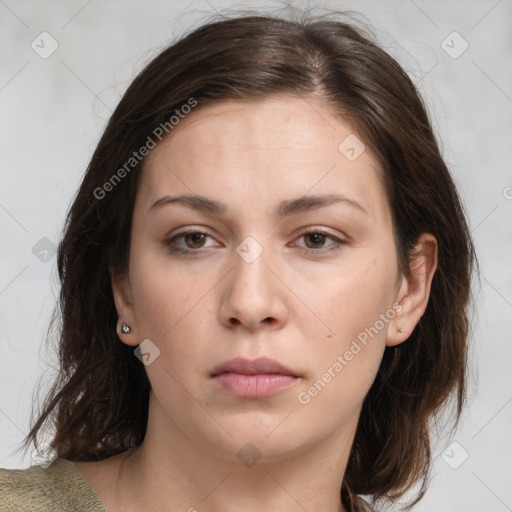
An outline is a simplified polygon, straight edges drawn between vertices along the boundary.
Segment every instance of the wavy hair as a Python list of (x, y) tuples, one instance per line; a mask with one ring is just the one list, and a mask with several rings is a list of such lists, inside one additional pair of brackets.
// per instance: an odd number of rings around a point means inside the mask
[[(363, 405), (341, 493), (344, 504), (350, 495), (371, 495), (375, 499), (397, 500), (420, 483), (413, 505), (425, 494), (432, 458), (431, 422), (440, 418), (448, 403), (453, 403), (454, 426), (458, 424), (467, 394), (467, 356), (470, 324), (468, 316), (471, 277), (476, 258), (464, 208), (439, 148), (424, 102), (405, 70), (363, 29), (342, 13), (316, 16), (303, 13), (297, 20), (248, 13), (209, 21), (176, 40), (149, 62), (127, 89), (104, 130), (67, 215), (63, 236), (58, 247), (57, 264), (61, 288), (54, 319), (59, 315), (59, 373), (24, 443), (37, 445), (44, 426), (51, 425), (54, 433), (50, 444), (60, 457), (80, 461), (102, 460), (141, 444), (146, 432), (150, 385), (143, 365), (116, 335), (117, 316), (111, 285), (111, 271), (122, 274), (127, 268), (133, 207), (144, 160), (129, 161), (156, 131), (193, 98), (197, 103), (194, 112), (209, 104), (230, 99), (249, 101), (282, 96), (320, 99), (334, 114), (348, 121), (378, 160), (392, 215), (397, 256), (401, 272), (409, 275), (409, 263), (416, 240), (424, 232), (432, 233), (438, 241), (438, 262), (426, 311), (405, 343), (385, 349), (379, 371)], [(111, 183), (107, 198), (97, 191)], [(124, 167), (121, 179), (112, 184), (112, 177)]]

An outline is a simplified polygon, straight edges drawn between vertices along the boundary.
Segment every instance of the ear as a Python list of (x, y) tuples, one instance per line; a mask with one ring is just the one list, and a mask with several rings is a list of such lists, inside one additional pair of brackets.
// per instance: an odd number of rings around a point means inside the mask
[[(110, 272), (113, 295), (118, 316), (118, 321), (116, 327), (116, 331), (122, 342), (128, 345), (135, 346), (139, 344), (139, 335), (134, 308), (130, 284), (127, 276), (118, 274), (111, 270)], [(128, 333), (124, 333), (120, 330), (123, 323), (127, 324), (132, 330)]]
[(402, 308), (397, 308), (397, 312), (389, 324), (386, 342), (386, 346), (394, 346), (406, 341), (425, 312), (429, 299), (432, 279), (437, 267), (438, 247), (437, 241), (431, 233), (423, 233), (419, 238), (410, 256), (409, 263), (411, 276), (402, 276), (400, 288), (395, 301), (399, 303)]

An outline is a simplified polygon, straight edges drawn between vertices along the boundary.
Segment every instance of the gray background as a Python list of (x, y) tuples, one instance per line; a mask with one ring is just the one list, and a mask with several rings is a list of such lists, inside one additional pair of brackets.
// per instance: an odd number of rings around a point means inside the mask
[[(222, 0), (198, 1), (28, 1), (0, 0), (0, 114), (1, 158), (0, 212), (0, 467), (25, 468), (34, 463), (29, 450), (25, 459), (12, 453), (28, 429), (34, 391), (41, 377), (44, 388), (54, 376), (54, 356), (45, 349), (44, 338), (58, 289), (53, 248), (59, 238), (65, 214), (108, 117), (137, 71), (169, 41), (217, 11), (236, 6)], [(512, 280), (511, 260), (512, 230), (512, 123), (512, 1), (402, 1), (312, 2), (308, 5), (359, 11), (374, 26), (381, 44), (403, 65), (420, 88), (429, 107), (446, 157), (465, 203), (482, 270), (481, 281), (474, 284), (476, 302), (471, 355), (472, 372), (471, 398), (460, 429), (451, 436), (446, 434), (437, 441), (432, 483), (426, 496), (413, 511), (512, 511), (512, 378), (511, 374)], [(58, 44), (56, 51), (44, 60), (31, 46), (45, 37), (45, 50), (51, 49), (49, 36), (38, 36), (45, 30)], [(283, 2), (238, 3), (236, 7), (278, 13)]]

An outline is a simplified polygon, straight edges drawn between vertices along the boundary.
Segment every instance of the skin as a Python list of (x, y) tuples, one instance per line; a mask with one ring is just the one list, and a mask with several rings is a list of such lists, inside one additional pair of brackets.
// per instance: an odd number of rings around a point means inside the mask
[[(100, 462), (73, 462), (87, 480), (111, 512), (136, 510), (231, 511), (343, 511), (339, 493), (365, 395), (372, 384), (386, 347), (405, 342), (425, 310), (437, 261), (436, 239), (426, 232), (419, 240), (410, 278), (399, 275), (390, 210), (376, 160), (368, 149), (352, 162), (337, 147), (353, 131), (350, 125), (336, 117), (318, 100), (283, 97), (256, 102), (229, 101), (211, 105), (188, 115), (147, 157), (134, 209), (129, 268), (124, 276), (111, 276), (119, 319), (118, 332), (121, 341), (134, 347), (148, 338), (161, 352), (146, 368), (152, 386), (147, 433), (142, 446)], [(292, 386), (266, 398), (253, 399), (234, 397), (217, 387), (210, 376), (215, 365), (238, 356), (252, 359), (263, 356), (277, 360), (300, 376)], [(369, 342), (305, 405), (298, 400), (350, 347), (356, 336), (390, 310), (395, 313)], [(341, 202), (279, 218), (274, 211), (283, 200), (337, 193), (358, 202), (367, 212)], [(151, 205), (165, 195), (198, 194), (225, 204), (223, 215), (199, 211), (175, 203), (151, 209)], [(263, 252), (250, 264), (235, 251), (248, 235), (255, 239)], [(187, 253), (171, 252), (167, 241), (188, 225), (208, 235), (174, 239), (174, 245), (191, 251)], [(250, 441), (262, 456), (251, 468), (243, 464), (236, 454)], [(120, 329), (124, 321), (133, 329), (125, 335)], [(338, 238), (346, 242), (329, 253)], [(315, 234), (320, 229), (329, 235), (324, 238)]]

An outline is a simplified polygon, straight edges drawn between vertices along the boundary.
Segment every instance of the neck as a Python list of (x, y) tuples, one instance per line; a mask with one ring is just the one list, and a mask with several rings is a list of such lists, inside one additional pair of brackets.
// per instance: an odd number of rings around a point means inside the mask
[(121, 510), (144, 510), (149, 512), (173, 509), (194, 512), (239, 512), (261, 510), (272, 512), (295, 512), (307, 510), (320, 510), (328, 512), (347, 512), (341, 502), (340, 491), (356, 425), (345, 426), (331, 438), (323, 438), (307, 448), (298, 448), (295, 454), (266, 456), (248, 445), (238, 452), (242, 457), (231, 456), (226, 449), (201, 445), (199, 440), (189, 437), (189, 433), (169, 424), (170, 420), (155, 407), (150, 407), (147, 431), (143, 444), (135, 449), (129, 451), (121, 464), (117, 479), (118, 492), (115, 500)]

